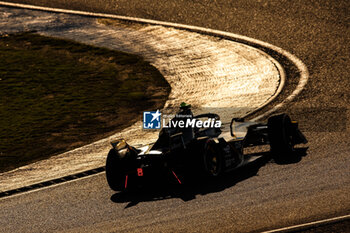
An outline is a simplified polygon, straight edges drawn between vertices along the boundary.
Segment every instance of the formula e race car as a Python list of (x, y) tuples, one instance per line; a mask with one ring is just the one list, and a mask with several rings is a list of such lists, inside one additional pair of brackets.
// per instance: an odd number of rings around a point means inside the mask
[[(160, 131), (158, 140), (153, 144), (138, 148), (128, 145), (123, 139), (115, 140), (111, 142), (113, 148), (109, 151), (106, 162), (106, 175), (107, 181), (111, 189), (115, 191), (122, 191), (128, 189), (137, 187), (147, 179), (153, 179), (156, 177), (166, 177), (176, 183), (181, 184), (186, 180), (186, 176), (211, 177), (219, 177), (223, 174), (234, 170), (250, 163), (252, 157), (243, 155), (243, 148), (260, 145), (270, 145), (270, 154), (275, 161), (281, 161), (292, 158), (295, 154), (295, 144), (308, 143), (305, 137), (298, 128), (298, 123), (291, 120), (289, 116), (285, 114), (271, 116), (266, 123), (252, 122), (245, 122), (244, 119), (237, 118), (233, 118), (230, 125), (230, 132), (223, 133), (221, 129), (213, 126), (204, 128), (193, 124), (194, 127), (186, 128), (180, 128), (176, 127), (164, 128)], [(210, 119), (215, 122), (221, 118), (216, 114), (209, 113), (193, 116), (191, 120)]]

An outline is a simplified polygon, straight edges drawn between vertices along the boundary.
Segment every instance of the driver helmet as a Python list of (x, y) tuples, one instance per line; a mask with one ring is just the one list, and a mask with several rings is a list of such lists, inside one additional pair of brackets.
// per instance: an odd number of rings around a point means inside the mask
[(191, 105), (184, 102), (183, 101), (180, 105), (180, 109), (187, 109), (191, 108)]

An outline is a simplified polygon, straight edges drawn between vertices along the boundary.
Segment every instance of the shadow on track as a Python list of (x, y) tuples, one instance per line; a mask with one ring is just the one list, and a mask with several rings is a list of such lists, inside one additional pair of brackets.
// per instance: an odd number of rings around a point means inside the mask
[(289, 164), (297, 163), (301, 161), (303, 157), (307, 155), (307, 151), (308, 147), (305, 147), (301, 148), (295, 148), (295, 153), (289, 159), (285, 159), (282, 161), (274, 161), (275, 163), (280, 165)]
[[(168, 180), (161, 179), (152, 181), (152, 183), (148, 183), (134, 190), (114, 193), (111, 197), (111, 201), (118, 203), (128, 203), (124, 208), (129, 208), (134, 206), (141, 202), (145, 202), (175, 198), (179, 198), (186, 202), (195, 199), (197, 195), (205, 195), (211, 193), (219, 192), (231, 187), (247, 179), (256, 175), (261, 167), (265, 166), (271, 159), (270, 152), (260, 152), (247, 155), (252, 156), (259, 156), (260, 158), (249, 164), (232, 172), (223, 175), (214, 179), (204, 179), (194, 178), (188, 179), (182, 184), (177, 184)], [(302, 157), (307, 155), (307, 148), (296, 148), (294, 159), (289, 161), (280, 162), (277, 164), (288, 164), (301, 162)]]

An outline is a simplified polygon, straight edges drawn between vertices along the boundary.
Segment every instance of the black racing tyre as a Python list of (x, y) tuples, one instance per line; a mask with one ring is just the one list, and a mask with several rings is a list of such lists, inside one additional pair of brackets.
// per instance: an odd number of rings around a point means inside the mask
[(115, 191), (120, 191), (125, 189), (125, 185), (127, 181), (127, 178), (124, 171), (125, 166), (125, 162), (124, 160), (120, 158), (119, 154), (117, 153), (115, 149), (111, 149), (108, 154), (106, 162), (106, 175), (107, 181), (111, 189)]
[(293, 156), (294, 151), (294, 145), (292, 141), (292, 125), (290, 117), (286, 114), (281, 114), (279, 115), (273, 116), (268, 119), (268, 134), (270, 145), (271, 152), (273, 157), (276, 162), (283, 161), (289, 159)]
[(206, 175), (210, 176), (211, 177), (215, 177), (219, 176), (222, 172), (223, 168), (223, 161), (222, 154), (220, 150), (219, 145), (212, 140), (208, 140), (205, 145), (203, 157), (204, 163), (204, 168)]

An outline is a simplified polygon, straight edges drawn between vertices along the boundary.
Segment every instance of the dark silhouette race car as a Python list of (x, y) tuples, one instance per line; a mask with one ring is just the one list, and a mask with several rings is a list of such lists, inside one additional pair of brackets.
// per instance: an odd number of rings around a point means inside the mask
[[(252, 162), (252, 157), (243, 154), (243, 148), (261, 145), (270, 145), (270, 151), (269, 155), (277, 162), (292, 159), (295, 154), (295, 145), (308, 142), (305, 137), (298, 128), (298, 123), (291, 120), (287, 114), (281, 114), (269, 117), (267, 123), (245, 121), (239, 118), (233, 118), (230, 125), (230, 131), (223, 133), (221, 128), (215, 127), (164, 128), (160, 131), (158, 139), (155, 143), (145, 146), (137, 148), (127, 144), (125, 140), (121, 139), (111, 141), (112, 147), (108, 154), (106, 162), (106, 175), (107, 181), (111, 189), (115, 191), (122, 191), (137, 187), (150, 180), (160, 177), (166, 177), (173, 182), (180, 184), (186, 182), (186, 177), (210, 178), (219, 177), (223, 174), (237, 169)], [(196, 116), (192, 116), (190, 120), (210, 119), (215, 122), (220, 120), (218, 114), (208, 113)]]

